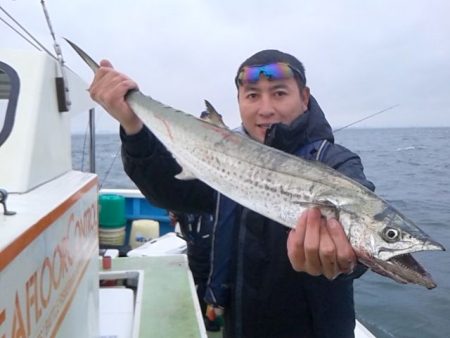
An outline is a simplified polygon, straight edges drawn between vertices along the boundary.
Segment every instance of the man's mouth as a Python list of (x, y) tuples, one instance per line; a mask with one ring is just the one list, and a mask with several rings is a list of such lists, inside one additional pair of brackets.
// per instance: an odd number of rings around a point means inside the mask
[(257, 127), (262, 128), (268, 130), (266, 129), (270, 129), (270, 127), (274, 124), (270, 123), (259, 123), (261, 124), (257, 124), (256, 123)]

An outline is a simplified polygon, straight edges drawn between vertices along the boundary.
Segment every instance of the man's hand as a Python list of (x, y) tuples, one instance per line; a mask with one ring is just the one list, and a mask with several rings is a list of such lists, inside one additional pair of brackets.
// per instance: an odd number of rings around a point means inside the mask
[(178, 219), (174, 212), (172, 211), (170, 211), (168, 212), (170, 224), (175, 227), (178, 221)]
[(352, 247), (348, 240), (341, 224), (335, 219), (327, 220), (321, 216), (320, 210), (317, 208), (306, 210), (300, 217), (295, 228), (289, 234), (287, 242), (287, 246), (288, 256), (294, 270), (298, 271), (302, 271), (314, 276), (324, 275), (331, 280), (335, 278), (342, 273), (351, 273), (356, 265), (357, 259)]
[(216, 307), (212, 305), (208, 304), (207, 307), (206, 311), (205, 316), (210, 322), (214, 323), (219, 327), (225, 326), (224, 325), (224, 320), (223, 316), (224, 312), (224, 309), (220, 307)]
[(143, 126), (142, 122), (136, 114), (131, 109), (125, 100), (125, 96), (130, 90), (138, 88), (137, 84), (125, 75), (118, 72), (114, 69), (110, 62), (106, 60), (102, 60), (100, 63), (100, 68), (96, 73), (92, 84), (89, 89), (90, 94), (92, 99), (100, 104), (114, 118), (121, 124), (127, 134), (131, 135), (140, 131)]

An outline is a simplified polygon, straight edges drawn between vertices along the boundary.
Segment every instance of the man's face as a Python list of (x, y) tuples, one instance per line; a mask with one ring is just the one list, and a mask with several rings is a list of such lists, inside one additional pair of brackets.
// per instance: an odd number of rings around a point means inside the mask
[(244, 127), (253, 139), (263, 143), (267, 129), (272, 125), (277, 123), (290, 124), (299, 116), (304, 113), (307, 109), (309, 98), (309, 88), (305, 87), (300, 91), (297, 83), (294, 78), (281, 79), (277, 80), (273, 79), (269, 80), (262, 75), (256, 83), (244, 83), (239, 86), (238, 93), (238, 100), (242, 122)]

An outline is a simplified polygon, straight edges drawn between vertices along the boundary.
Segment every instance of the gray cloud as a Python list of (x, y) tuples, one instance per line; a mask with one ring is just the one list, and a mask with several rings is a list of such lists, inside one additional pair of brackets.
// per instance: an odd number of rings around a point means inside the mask
[[(277, 48), (293, 54), (304, 62), (310, 87), (334, 127), (345, 125), (391, 105), (400, 104), (397, 108), (359, 124), (366, 127), (450, 126), (450, 87), (450, 24), (447, 16), (450, 11), (450, 2), (443, 0), (417, 1), (318, 1), (280, 0), (276, 2), (266, 0), (231, 2), (198, 0), (186, 1), (134, 1), (130, 2), (101, 0), (93, 1), (80, 0), (67, 2), (46, 2), (57, 35), (71, 38), (97, 59), (108, 58), (119, 69), (139, 82), (141, 90), (166, 103), (195, 115), (203, 109), (203, 99), (208, 98), (223, 114), (228, 125), (235, 126), (240, 122), (233, 79), (237, 66), (247, 57), (260, 49)], [(51, 49), (51, 42), (39, 2), (13, 1), (2, 1), (1, 5)], [(93, 77), (87, 68), (69, 48), (61, 42), (68, 65), (89, 82)], [(0, 22), (2, 47), (26, 47)], [(98, 113), (97, 124), (101, 131), (116, 131), (117, 125), (104, 113)], [(75, 131), (84, 131), (86, 121), (85, 117), (75, 117)]]

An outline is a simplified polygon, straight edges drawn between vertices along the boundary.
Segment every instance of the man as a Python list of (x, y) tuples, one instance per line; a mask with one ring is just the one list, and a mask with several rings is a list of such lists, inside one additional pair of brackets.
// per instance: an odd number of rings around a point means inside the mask
[[(162, 207), (189, 212), (213, 212), (217, 223), (214, 236), (212, 270), (207, 297), (209, 303), (224, 310), (225, 322), (224, 337), (352, 337), (355, 323), (352, 281), (364, 271), (356, 262), (356, 257), (339, 222), (335, 219), (325, 220), (318, 209), (313, 208), (300, 215), (297, 223), (292, 231), (226, 198), (199, 181), (180, 181), (174, 178), (181, 169), (169, 153), (132, 111), (123, 99), (127, 91), (137, 87), (133, 81), (112, 69), (108, 61), (103, 61), (90, 90), (92, 98), (101, 104), (121, 123), (122, 155), (126, 171), (148, 199)], [(248, 58), (238, 69), (235, 81), (238, 91), (238, 100), (242, 122), (242, 133), (258, 141), (292, 154), (312, 160), (319, 160), (372, 189), (374, 184), (366, 180), (359, 157), (345, 148), (335, 144), (331, 129), (315, 99), (309, 94), (303, 64), (293, 56), (276, 50), (264, 50)]]
[(214, 219), (211, 214), (194, 214), (180, 213), (173, 211), (169, 211), (169, 217), (172, 225), (174, 226), (178, 223), (180, 228), (181, 234), (187, 243), (187, 254), (189, 266), (192, 273), (201, 310), (204, 317), (205, 328), (209, 331), (219, 331), (220, 328), (218, 324), (206, 317), (206, 313), (207, 305), (204, 299), (208, 278), (210, 274), (210, 262), (212, 238)]

